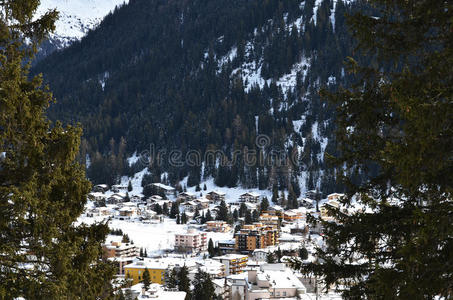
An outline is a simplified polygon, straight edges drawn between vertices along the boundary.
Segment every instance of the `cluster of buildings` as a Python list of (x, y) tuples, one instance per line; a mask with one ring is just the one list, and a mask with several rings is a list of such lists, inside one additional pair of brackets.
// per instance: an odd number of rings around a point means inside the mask
[[(303, 282), (301, 274), (297, 274), (286, 265), (282, 263), (273, 264), (261, 263), (250, 261), (248, 255), (230, 254), (202, 260), (193, 258), (188, 259), (186, 258), (168, 257), (156, 259), (145, 258), (136, 260), (132, 263), (125, 266), (125, 276), (131, 279), (133, 285), (139, 285), (136, 287), (137, 293), (155, 295), (151, 298), (157, 298), (162, 297), (163, 293), (170, 293), (166, 296), (174, 295), (164, 289), (170, 275), (174, 270), (178, 270), (184, 266), (187, 268), (190, 280), (194, 279), (197, 272), (201, 270), (209, 274), (214, 285), (216, 294), (221, 296), (222, 299), (239, 300), (278, 299), (307, 299), (307, 289)], [(148, 291), (138, 290), (145, 270), (148, 270), (151, 279), (153, 283)]]
[[(165, 289), (172, 271), (187, 267), (191, 281), (200, 270), (209, 274), (215, 286), (216, 293), (224, 299), (235, 300), (278, 299), (312, 299), (307, 295), (313, 291), (312, 283), (290, 268), (288, 261), (291, 257), (299, 256), (299, 250), (303, 245), (311, 255), (322, 239), (322, 228), (308, 227), (306, 220), (307, 213), (311, 213), (324, 220), (335, 221), (328, 213), (328, 207), (340, 208), (348, 213), (340, 204), (340, 198), (344, 195), (336, 193), (328, 195), (327, 199), (318, 202), (315, 209), (314, 201), (307, 198), (299, 200), (301, 206), (297, 209), (286, 209), (277, 205), (270, 206), (267, 211), (261, 211), (258, 217), (254, 215), (252, 224), (245, 224), (245, 218), (241, 218), (234, 224), (218, 220), (208, 221), (202, 225), (196, 222), (194, 215), (204, 213), (209, 209), (214, 218), (216, 214), (216, 209), (221, 201), (225, 200), (226, 194), (218, 191), (196, 193), (188, 192), (177, 193), (174, 188), (160, 183), (152, 183), (153, 187), (160, 194), (145, 198), (127, 194), (127, 186), (117, 185), (110, 189), (105, 185), (96, 185), (89, 196), (92, 201), (102, 203), (88, 212), (94, 216), (105, 216), (126, 221), (162, 223), (165, 216), (157, 214), (158, 206), (170, 210), (177, 200), (180, 213), (184, 212), (191, 222), (184, 230), (173, 232), (174, 242), (166, 252), (153, 257), (139, 257), (139, 249), (134, 244), (115, 241), (109, 241), (103, 245), (104, 256), (118, 265), (118, 276), (130, 279), (133, 285), (131, 289), (134, 296), (140, 295), (139, 299), (145, 298), (162, 299), (184, 299), (186, 293)], [(261, 200), (261, 195), (254, 192), (247, 192), (238, 196), (237, 200), (227, 203), (229, 214), (238, 209), (258, 210)], [(208, 258), (208, 248), (209, 236), (226, 236), (228, 239), (214, 239), (215, 254)], [(140, 284), (146, 269), (149, 273), (152, 284), (148, 290), (143, 290)], [(268, 263), (270, 254), (274, 255), (277, 251), (279, 255), (276, 263)], [(306, 240), (308, 235), (313, 235), (313, 241)]]

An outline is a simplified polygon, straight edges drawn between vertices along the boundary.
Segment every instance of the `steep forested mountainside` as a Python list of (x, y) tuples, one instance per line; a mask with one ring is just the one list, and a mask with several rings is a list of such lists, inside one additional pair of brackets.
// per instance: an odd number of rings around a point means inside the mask
[[(89, 176), (95, 182), (116, 182), (120, 176), (139, 170), (140, 165), (129, 167), (125, 160), (128, 155), (150, 149), (150, 144), (159, 149), (190, 151), (222, 150), (226, 157), (195, 164), (172, 165), (166, 158), (149, 168), (149, 180), (159, 180), (162, 172), (167, 172), (166, 179), (174, 184), (188, 176), (188, 185), (194, 185), (204, 178), (213, 177), (217, 185), (285, 189), (294, 190), (296, 194), (313, 189), (320, 189), (325, 193), (340, 189), (335, 182), (335, 170), (326, 164), (324, 153), (335, 153), (334, 122), (334, 108), (319, 99), (318, 90), (322, 85), (332, 90), (351, 80), (345, 73), (343, 63), (345, 58), (352, 53), (352, 42), (348, 33), (344, 15), (362, 4), (333, 0), (169, 0), (131, 0), (128, 5), (122, 6), (106, 17), (98, 27), (81, 40), (64, 50), (51, 55), (37, 65), (33, 72), (42, 72), (49, 83), (57, 100), (50, 110), (51, 118), (71, 122), (80, 122), (85, 126), (81, 157), (90, 159)], [(262, 151), (267, 163), (250, 164), (240, 155), (233, 164), (220, 163), (234, 156), (234, 150), (249, 151)], [(263, 148), (256, 145), (256, 138), (259, 134), (268, 136)], [(283, 151), (294, 159), (272, 156), (271, 149)]]

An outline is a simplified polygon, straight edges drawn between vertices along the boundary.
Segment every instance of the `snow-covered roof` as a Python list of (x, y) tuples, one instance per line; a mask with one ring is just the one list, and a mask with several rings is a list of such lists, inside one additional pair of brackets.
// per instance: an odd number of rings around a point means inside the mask
[(152, 185), (153, 185), (164, 190), (169, 191), (173, 191), (176, 189), (172, 187), (161, 183), (152, 183)]
[(259, 193), (253, 192), (247, 192), (241, 195), (242, 196), (247, 196), (256, 197), (260, 197), (261, 195)]
[(226, 194), (226, 193), (216, 190), (210, 192), (207, 194), (216, 194), (220, 196), (225, 196)]
[(266, 279), (270, 283), (272, 288), (280, 289), (291, 288), (301, 289), (305, 289), (305, 287), (295, 274), (283, 264), (264, 264), (260, 266), (261, 273), (258, 274), (263, 274)]
[(208, 203), (211, 201), (208, 199), (204, 198), (200, 198), (195, 200), (198, 202), (203, 203)]
[(108, 188), (108, 185), (106, 184), (99, 184), (94, 186), (95, 187), (104, 188)]
[(246, 255), (234, 254), (230, 253), (232, 254), (226, 254), (222, 256), (218, 256), (212, 258), (214, 259), (219, 260), (228, 260), (239, 259), (248, 258), (248, 256)]
[(196, 195), (195, 193), (191, 192), (190, 192), (186, 191), (188, 192), (183, 192), (178, 195), (183, 196), (188, 196), (195, 197)]

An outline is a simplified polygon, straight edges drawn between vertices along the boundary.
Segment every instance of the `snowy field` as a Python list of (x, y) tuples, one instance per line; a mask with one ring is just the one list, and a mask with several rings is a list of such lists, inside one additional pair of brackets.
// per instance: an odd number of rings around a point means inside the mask
[[(127, 221), (114, 219), (110, 220), (108, 224), (111, 229), (121, 229), (123, 233), (127, 234), (137, 247), (142, 248), (140, 247), (146, 248), (148, 255), (158, 255), (163, 253), (168, 250), (174, 250), (175, 236), (176, 233), (185, 233), (189, 225), (181, 224), (176, 224), (175, 220), (167, 218), (165, 218), (163, 223), (154, 223), (156, 224), (143, 223), (139, 221)], [(207, 232), (207, 242), (211, 238), (214, 242), (221, 240), (233, 239), (233, 232), (225, 233)], [(98, 217), (92, 218), (86, 217), (82, 217), (79, 222), (89, 224), (96, 222), (103, 221), (104, 217)], [(107, 242), (111, 241), (117, 238), (109, 235)]]

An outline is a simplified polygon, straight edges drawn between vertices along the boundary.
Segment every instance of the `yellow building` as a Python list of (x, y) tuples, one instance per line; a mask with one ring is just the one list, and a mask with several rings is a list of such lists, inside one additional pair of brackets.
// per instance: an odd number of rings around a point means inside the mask
[(136, 261), (124, 267), (125, 273), (126, 278), (132, 278), (134, 285), (141, 282), (143, 279), (143, 274), (147, 268), (150, 275), (151, 283), (165, 284), (165, 277), (166, 271), (168, 267), (168, 264), (162, 262), (154, 261)]

